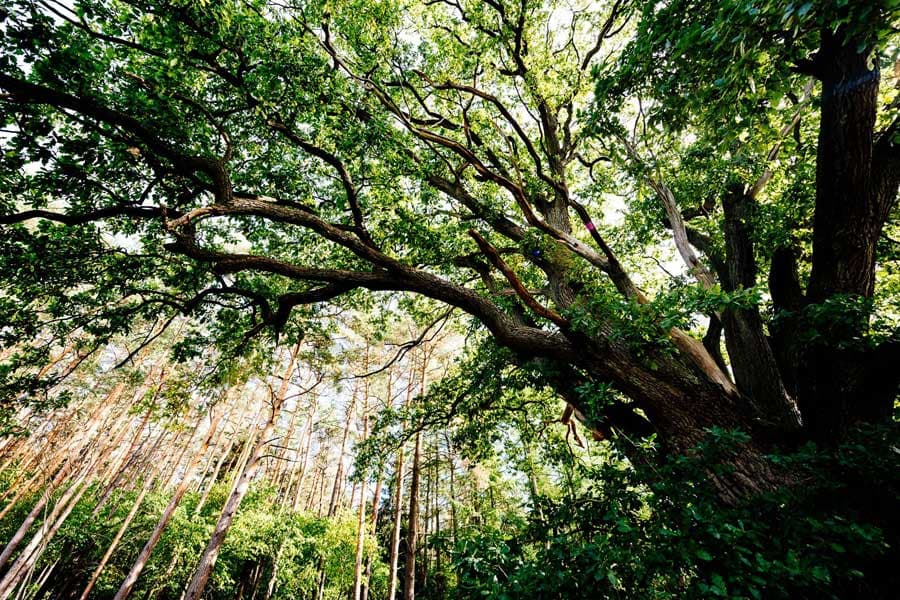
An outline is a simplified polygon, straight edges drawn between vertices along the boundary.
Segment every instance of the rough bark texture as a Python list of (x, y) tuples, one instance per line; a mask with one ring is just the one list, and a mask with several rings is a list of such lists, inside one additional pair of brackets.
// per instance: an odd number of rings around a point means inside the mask
[[(325, 302), (353, 290), (410, 292), (439, 301), (476, 317), (497, 342), (526, 360), (547, 359), (567, 366), (585, 380), (611, 384), (642, 411), (665, 447), (674, 453), (690, 451), (712, 427), (748, 430), (752, 440), (735, 459), (734, 477), (718, 483), (728, 501), (789, 481), (791, 476), (772, 472), (761, 458), (779, 441), (809, 439), (833, 445), (856, 423), (887, 418), (900, 381), (896, 338), (873, 350), (857, 342), (870, 333), (866, 310), (842, 311), (840, 305), (860, 305), (872, 298), (876, 283), (877, 242), (896, 198), (900, 175), (895, 122), (884, 131), (875, 132), (880, 74), (868, 66), (872, 45), (841, 26), (820, 31), (820, 47), (804, 67), (821, 85), (811, 269), (808, 285), (803, 289), (791, 247), (775, 251), (768, 277), (779, 319), (767, 324), (757, 308), (731, 308), (714, 317), (722, 326), (734, 382), (724, 367), (714, 322), (706, 345), (676, 328), (660, 332), (668, 348), (649, 342), (638, 350), (623, 342), (614, 325), (615, 316), (594, 307), (582, 267), (610, 283), (626, 301), (641, 304), (647, 300), (570, 188), (582, 182), (570, 178), (585, 133), (572, 125), (578, 106), (544, 97), (541, 85), (532, 85), (513, 110), (488, 88), (490, 77), (464, 84), (411, 71), (403, 86), (379, 79), (378, 70), (358, 74), (327, 33), (313, 41), (336, 70), (386, 117), (406, 130), (401, 153), (420, 164), (445, 162), (420, 180), (464, 213), (479, 252), (450, 260), (438, 269), (407, 263), (381, 248), (369, 233), (354, 170), (336, 151), (317, 146), (270, 106), (277, 104), (243, 78), (250, 66), (203, 65), (204, 76), (214, 79), (237, 108), (254, 115), (255, 136), (273, 136), (332, 173), (346, 201), (349, 219), (328, 220), (313, 208), (234, 187), (231, 180), (248, 180), (228, 153), (216, 158), (177, 144), (178, 135), (158, 131), (144, 115), (132, 113), (87, 86), (72, 92), (50, 77), (26, 79), (16, 70), (0, 73), (3, 101), (13, 111), (48, 105), (67, 120), (71, 115), (137, 150), (167, 182), (201, 181), (190, 205), (113, 203), (79, 213), (34, 209), (0, 216), (0, 226), (41, 218), (72, 227), (118, 218), (159, 226), (173, 241), (164, 248), (216, 276), (247, 272), (292, 280), (299, 289), (270, 298), (248, 290), (214, 285), (174, 304), (187, 314), (215, 295), (234, 294), (250, 302), (261, 318), (251, 333), (283, 327), (295, 306)], [(654, 176), (648, 183), (661, 199), (677, 250), (703, 286), (736, 290), (758, 285), (757, 258), (769, 254), (754, 247), (753, 202), (773, 173), (768, 164), (758, 180), (713, 192), (723, 203), (725, 256), (678, 212), (684, 203), (637, 154), (638, 145), (611, 134), (604, 143), (624, 145), (630, 165)], [(356, 269), (323, 266), (266, 255), (231, 253), (205, 246), (196, 224), (212, 219), (253, 220), (315, 236), (352, 257)], [(466, 114), (440, 114), (425, 98), (450, 92), (494, 110), (498, 131), (507, 128), (511, 163), (465, 125)], [(494, 17), (504, 33), (495, 39), (510, 63), (497, 71), (504, 77), (541, 79), (530, 70), (524, 21), (501, 9)], [(450, 264), (475, 271), (485, 288), (438, 275)], [(491, 184), (506, 201), (483, 201), (472, 181)], [(811, 308), (827, 305), (835, 312), (821, 324), (804, 322)], [(534, 294), (517, 272), (523, 261), (542, 284)], [(492, 245), (498, 238), (515, 245), (516, 264)], [(591, 326), (578, 329), (568, 315), (584, 308)], [(336, 508), (343, 466), (341, 457), (328, 514)], [(497, 271), (513, 290), (500, 304)], [(576, 236), (571, 215), (576, 215), (589, 233)], [(609, 428), (628, 427), (610, 410)], [(586, 76), (595, 52), (589, 52), (580, 68)], [(82, 34), (106, 42), (100, 33), (86, 28)], [(525, 126), (516, 119), (519, 112), (532, 117)], [(540, 237), (542, 248), (525, 247)]]

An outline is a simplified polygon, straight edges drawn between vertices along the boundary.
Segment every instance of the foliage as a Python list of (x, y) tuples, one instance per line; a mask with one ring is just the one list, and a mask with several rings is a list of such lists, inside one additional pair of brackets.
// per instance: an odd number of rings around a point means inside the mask
[(628, 449), (632, 459), (639, 455), (648, 462), (635, 465), (620, 459), (600, 466), (578, 465), (586, 484), (575, 494), (540, 499), (541, 512), (531, 511), (528, 524), (518, 529), (489, 529), (465, 532), (453, 549), (454, 563), (460, 575), (459, 598), (520, 598), (818, 598), (887, 597), (897, 584), (896, 573), (885, 567), (897, 561), (896, 521), (873, 524), (864, 482), (892, 490), (895, 503), (898, 493), (897, 425), (887, 428), (866, 428), (832, 454), (809, 447), (771, 459), (777, 463), (796, 462), (804, 464), (804, 484), (736, 506), (722, 506), (707, 479), (714, 453), (726, 452), (744, 437), (716, 431), (695, 456), (661, 464), (653, 448)]
[[(356, 516), (344, 512), (331, 519), (311, 513), (286, 511), (275, 502), (270, 488), (262, 483), (253, 487), (244, 500), (222, 549), (207, 591), (207, 598), (233, 598), (238, 586), (246, 586), (252, 570), (257, 564), (263, 565), (262, 586), (271, 579), (273, 562), (281, 547), (274, 599), (286, 599), (315, 596), (322, 565), (326, 573), (325, 597), (331, 599), (343, 598), (352, 586), (356, 537)], [(96, 517), (93, 512), (102, 490), (100, 486), (94, 486), (82, 497), (40, 560), (39, 569), (65, 558), (57, 567), (67, 575), (53, 579), (53, 595), (81, 591), (130, 509), (140, 490), (116, 491)], [(135, 588), (135, 594), (160, 593), (177, 597), (193, 572), (196, 558), (204, 548), (229, 491), (228, 481), (215, 486), (201, 512), (194, 514), (200, 493), (189, 493), (177, 510)], [(102, 575), (91, 598), (112, 598), (169, 500), (169, 492), (157, 488), (148, 495), (122, 543)], [(37, 499), (38, 494), (21, 500), (0, 523), (0, 535), (8, 540)], [(372, 580), (373, 593), (382, 593), (385, 586), (385, 566), (376, 563)], [(366, 538), (365, 556), (375, 556), (374, 538)], [(3, 472), (4, 478), (13, 477), (16, 471)]]
[[(889, 415), (900, 380), (898, 211), (898, 0), (299, 0), (10, 0), (0, 13), (0, 434), (18, 430), (15, 417), (62, 406), (74, 396), (61, 381), (82, 361), (104, 374), (158, 338), (182, 367), (134, 404), (158, 413), (187, 409), (199, 384), (212, 387), (265, 366), (270, 342), (317, 339), (316, 359), (345, 353), (343, 311), (358, 313), (376, 331), (406, 313), (419, 325), (440, 323), (454, 310), (474, 318), (453, 373), (428, 387), (429, 374), (400, 376), (413, 402), (400, 410), (386, 389), (374, 433), (358, 451), (357, 479), (384, 472), (413, 435), (424, 440), (433, 504), (440, 523), (441, 467), (459, 476), (466, 503), (451, 499), (453, 536), (433, 534), (423, 557), (454, 555), (453, 567), (429, 566), (463, 597), (777, 598), (880, 594), (898, 583), (877, 569), (896, 557), (897, 434)], [(277, 577), (282, 597), (310, 596), (324, 570), (333, 599), (347, 592), (355, 527), (350, 514), (329, 518), (277, 509), (276, 493), (258, 481), (236, 517), (208, 591), (225, 598), (266, 577)], [(138, 593), (178, 595), (226, 497), (228, 485), (220, 482), (202, 511), (196, 493), (187, 495), (144, 574)], [(92, 519), (98, 489), (91, 489), (41, 560), (75, 556), (59, 586), (82, 582), (136, 494), (120, 492)], [(154, 489), (96, 591), (110, 595), (168, 501), (164, 490)], [(122, 339), (129, 356), (113, 360), (99, 350)], [(883, 422), (883, 429), (852, 429), (869, 420)], [(375, 563), (376, 588), (383, 590), (384, 568)], [(809, 439), (832, 445), (823, 449), (800, 445)], [(388, 335), (367, 330), (365, 342)]]

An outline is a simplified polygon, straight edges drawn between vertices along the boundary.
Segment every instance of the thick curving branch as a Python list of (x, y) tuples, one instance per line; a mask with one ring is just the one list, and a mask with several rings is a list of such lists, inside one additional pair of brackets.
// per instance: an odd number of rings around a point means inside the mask
[(363, 288), (372, 291), (413, 292), (459, 308), (479, 319), (502, 344), (514, 350), (538, 356), (545, 355), (576, 356), (573, 347), (563, 336), (525, 325), (508, 315), (491, 301), (472, 290), (416, 268), (397, 263), (390, 269), (377, 268), (371, 271), (311, 268), (296, 265), (266, 256), (222, 253), (201, 248), (190, 238), (183, 236), (167, 245), (167, 249), (202, 262), (211, 263), (213, 270), (221, 274), (245, 271), (256, 271), (276, 274), (295, 280), (320, 282), (333, 285), (322, 288), (314, 295), (292, 297), (297, 304), (320, 300), (327, 295), (336, 296), (353, 288)]
[(192, 175), (198, 172), (204, 173), (210, 178), (212, 183), (210, 187), (218, 202), (225, 203), (231, 201), (232, 191), (231, 182), (223, 161), (213, 158), (187, 155), (163, 140), (152, 130), (137, 119), (103, 104), (97, 99), (87, 96), (77, 96), (41, 85), (34, 84), (0, 72), (0, 87), (10, 93), (4, 100), (9, 103), (50, 105), (58, 109), (68, 109), (106, 124), (123, 130), (135, 138), (136, 143), (144, 145), (154, 154), (168, 160), (175, 172), (185, 175)]

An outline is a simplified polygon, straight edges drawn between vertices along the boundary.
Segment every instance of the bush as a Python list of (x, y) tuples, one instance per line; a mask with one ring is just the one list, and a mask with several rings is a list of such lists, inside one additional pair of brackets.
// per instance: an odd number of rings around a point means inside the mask
[(825, 452), (809, 446), (789, 454), (770, 457), (775, 467), (794, 467), (804, 474), (801, 484), (733, 507), (723, 506), (705, 479), (717, 455), (741, 440), (741, 433), (710, 432), (709, 441), (692, 456), (660, 465), (651, 447), (640, 449), (642, 461), (608, 462), (601, 466), (583, 466), (588, 484), (575, 495), (540, 499), (540, 511), (534, 509), (527, 525), (512, 533), (495, 530), (471, 531), (459, 540), (453, 551), (461, 598), (635, 598), (828, 599), (889, 597), (898, 584), (897, 518), (900, 493), (900, 459), (897, 425), (863, 429), (834, 451)]

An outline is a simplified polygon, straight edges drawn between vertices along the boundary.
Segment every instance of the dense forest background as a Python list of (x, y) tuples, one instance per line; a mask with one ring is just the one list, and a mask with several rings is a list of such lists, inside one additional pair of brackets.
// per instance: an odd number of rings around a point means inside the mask
[(603, 0), (11, 0), (0, 12), (0, 599), (398, 598), (895, 598), (900, 560), (900, 208), (900, 4), (895, 0)]

